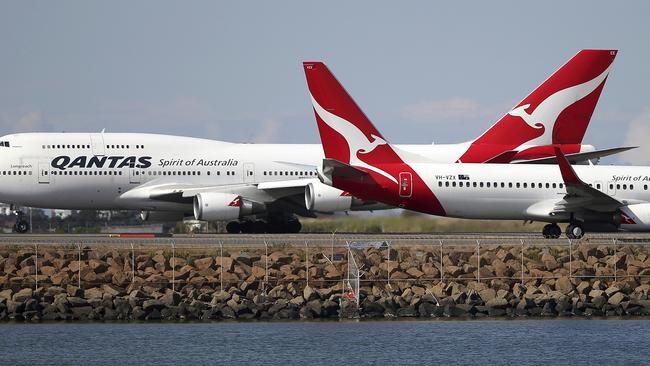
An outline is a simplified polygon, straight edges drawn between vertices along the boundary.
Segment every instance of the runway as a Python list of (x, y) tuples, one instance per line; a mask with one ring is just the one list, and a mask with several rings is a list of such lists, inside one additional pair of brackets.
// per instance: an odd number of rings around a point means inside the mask
[[(484, 244), (515, 244), (566, 245), (570, 240), (566, 238), (545, 239), (538, 233), (505, 232), (491, 233), (374, 233), (370, 234), (356, 233), (310, 233), (288, 234), (178, 234), (165, 237), (152, 237), (132, 236), (128, 234), (10, 234), (0, 235), (0, 245), (24, 245), (28, 244), (51, 245), (117, 245), (140, 244), (213, 246), (211, 245), (237, 246), (276, 245), (281, 242), (290, 245), (301, 245), (315, 246), (336, 244), (340, 246), (351, 243), (361, 243), (386, 242), (395, 245), (405, 244), (412, 245), (420, 244), (424, 245), (457, 244), (469, 245)], [(615, 233), (589, 233), (579, 240), (571, 240), (575, 243), (584, 242), (610, 244), (615, 241), (621, 242), (650, 243), (650, 233), (634, 233), (619, 232)]]

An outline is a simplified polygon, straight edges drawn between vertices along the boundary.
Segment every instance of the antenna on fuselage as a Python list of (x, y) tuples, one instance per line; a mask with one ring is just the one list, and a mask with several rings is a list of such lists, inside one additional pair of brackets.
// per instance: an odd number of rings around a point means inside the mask
[(105, 131), (105, 128), (104, 127), (101, 131), (102, 135)]

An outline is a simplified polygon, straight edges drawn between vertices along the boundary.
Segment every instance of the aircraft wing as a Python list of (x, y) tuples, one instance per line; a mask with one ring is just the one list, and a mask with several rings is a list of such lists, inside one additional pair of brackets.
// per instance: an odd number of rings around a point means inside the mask
[(312, 182), (319, 182), (315, 177), (307, 179), (297, 179), (256, 184), (202, 185), (198, 184), (164, 183), (148, 182), (123, 193), (120, 198), (125, 200), (140, 201), (144, 203), (152, 201), (160, 201), (191, 205), (195, 196), (202, 192), (218, 192), (238, 195), (252, 201), (276, 207), (288, 212), (293, 212), (302, 216), (311, 216), (315, 215), (307, 210), (304, 202), (305, 186)]
[(579, 178), (567, 159), (559, 148), (555, 148), (556, 157), (565, 186), (567, 192), (563, 199), (557, 203), (554, 208), (554, 212), (570, 212), (590, 210), (600, 212), (612, 212), (625, 205), (611, 196), (596, 189), (584, 182)]
[[(638, 147), (633, 146), (631, 147), (621, 147), (605, 149), (596, 150), (588, 152), (574, 153), (564, 155), (570, 163), (579, 163), (612, 155), (627, 151)], [(522, 160), (515, 160), (510, 163), (517, 164), (552, 164), (556, 163), (556, 157), (547, 157), (543, 158)]]

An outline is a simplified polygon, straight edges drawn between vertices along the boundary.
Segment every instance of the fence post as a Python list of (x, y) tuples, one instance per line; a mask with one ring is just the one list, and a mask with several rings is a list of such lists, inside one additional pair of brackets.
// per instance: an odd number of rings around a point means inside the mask
[(219, 243), (220, 249), (220, 262), (221, 260), (220, 267), (220, 292), (223, 292), (223, 249), (223, 243), (220, 239)]
[[(35, 243), (35, 291), (39, 290), (38, 289), (38, 245), (39, 244)], [(31, 212), (31, 207), (30, 209), (30, 214)]]
[[(391, 249), (391, 245), (390, 241), (387, 241), (387, 283), (387, 284), (390, 289), (390, 259)], [(348, 260), (349, 262), (349, 257)]]
[(132, 276), (132, 284), (134, 283), (135, 273), (135, 259), (134, 244), (132, 243), (130, 243), (131, 250), (131, 254)]
[(442, 239), (439, 239), (440, 255), (440, 281), (443, 282), (444, 276), (444, 270), (443, 265), (444, 267), (443, 260), (443, 244)]
[(524, 240), (522, 239), (520, 239), (521, 245), (521, 284), (524, 285)]
[(332, 233), (331, 242), (331, 261), (333, 264), (334, 260), (334, 247), (335, 235), (336, 231), (335, 229)]
[(175, 268), (176, 264), (175, 257), (175, 244), (173, 240), (171, 241), (172, 251), (172, 259), (173, 263), (172, 268), (172, 291), (175, 292)]
[(265, 252), (265, 269), (264, 284), (264, 288), (265, 290), (268, 282), (268, 244), (266, 240), (264, 240)]
[(306, 285), (308, 288), (309, 284), (309, 255), (308, 244), (308, 240), (305, 240), (305, 251), (306, 269)]
[(615, 260), (614, 267), (614, 280), (616, 283), (617, 279), (617, 263), (618, 259), (617, 250), (617, 239), (615, 238), (612, 239), (614, 246), (614, 256)]
[(477, 245), (477, 281), (480, 282), (480, 240), (477, 239), (476, 241)]
[(82, 255), (81, 250), (81, 244), (77, 244), (78, 248), (78, 287), (81, 288), (81, 259)]
[(571, 281), (572, 277), (572, 240), (570, 239), (568, 239), (569, 245), (569, 278)]

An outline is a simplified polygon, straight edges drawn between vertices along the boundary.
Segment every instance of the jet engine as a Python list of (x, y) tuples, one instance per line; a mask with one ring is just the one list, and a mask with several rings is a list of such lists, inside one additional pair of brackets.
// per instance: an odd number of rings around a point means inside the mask
[(209, 221), (223, 221), (234, 220), (246, 216), (264, 212), (265, 205), (247, 200), (238, 195), (229, 194), (227, 193), (204, 192), (198, 194), (194, 197), (193, 208), (195, 219)]
[(641, 203), (639, 204), (635, 204), (623, 207), (620, 211), (620, 228), (627, 231), (648, 231), (650, 228), (650, 203)]
[(307, 184), (305, 191), (305, 205), (308, 210), (318, 212), (328, 212), (343, 211), (351, 209), (353, 200), (351, 195), (338, 189), (318, 182)]

